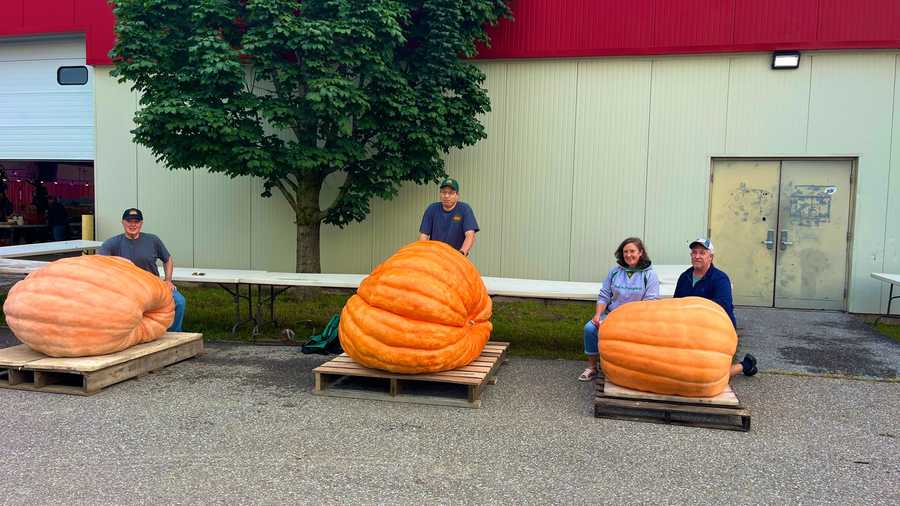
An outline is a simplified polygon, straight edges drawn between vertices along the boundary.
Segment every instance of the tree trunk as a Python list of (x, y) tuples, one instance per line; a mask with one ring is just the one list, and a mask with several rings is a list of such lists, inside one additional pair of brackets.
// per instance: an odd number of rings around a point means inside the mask
[(296, 272), (315, 273), (321, 273), (320, 254), (320, 222), (316, 221), (311, 224), (302, 224), (299, 215), (297, 220), (296, 255)]
[(320, 254), (320, 227), (324, 214), (319, 208), (319, 196), (323, 179), (319, 176), (311, 176), (305, 179), (287, 177), (273, 180), (272, 184), (279, 189), (295, 213), (296, 237), (296, 259), (295, 270), (299, 273), (321, 273)]

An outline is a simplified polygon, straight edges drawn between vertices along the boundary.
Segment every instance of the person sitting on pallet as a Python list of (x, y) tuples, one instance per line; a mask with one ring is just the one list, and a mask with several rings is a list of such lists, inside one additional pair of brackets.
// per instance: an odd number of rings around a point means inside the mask
[[(718, 303), (725, 311), (736, 328), (736, 319), (734, 313), (731, 282), (726, 273), (713, 266), (714, 252), (714, 245), (708, 238), (699, 238), (688, 244), (691, 251), (691, 267), (681, 274), (678, 280), (674, 294), (674, 298), (693, 296), (705, 298)], [(758, 371), (756, 358), (747, 352), (741, 362), (732, 365), (730, 373), (732, 377), (742, 373), (747, 376), (754, 376)]]
[(584, 351), (587, 356), (587, 367), (578, 378), (579, 381), (590, 381), (598, 375), (598, 366), (599, 344), (598, 329), (602, 320), (613, 310), (628, 302), (657, 299), (659, 295), (659, 279), (651, 264), (650, 258), (641, 239), (636, 237), (628, 237), (615, 250), (616, 265), (610, 269), (602, 284), (593, 318), (585, 324), (583, 333), (584, 343)]
[(122, 222), (124, 233), (112, 237), (103, 242), (96, 254), (122, 257), (128, 259), (138, 267), (145, 270), (158, 277), (159, 273), (156, 261), (160, 260), (164, 263), (165, 275), (165, 282), (171, 290), (175, 306), (175, 317), (168, 331), (173, 332), (181, 332), (186, 302), (184, 297), (178, 290), (172, 280), (174, 265), (172, 257), (161, 240), (155, 234), (142, 233), (143, 217), (142, 212), (134, 207), (125, 210), (122, 216)]

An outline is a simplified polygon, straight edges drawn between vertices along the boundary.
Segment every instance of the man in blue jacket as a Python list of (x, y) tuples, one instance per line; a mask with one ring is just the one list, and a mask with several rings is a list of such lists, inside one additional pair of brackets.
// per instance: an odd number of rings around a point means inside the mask
[[(714, 251), (714, 244), (707, 238), (698, 238), (690, 243), (692, 267), (682, 273), (678, 279), (674, 295), (675, 298), (693, 296), (705, 298), (717, 303), (723, 308), (736, 327), (736, 322), (733, 306), (731, 283), (726, 273), (718, 269), (713, 265)], [(751, 376), (757, 373), (756, 359), (750, 354), (746, 354), (742, 361), (732, 366), (731, 375), (742, 374)]]

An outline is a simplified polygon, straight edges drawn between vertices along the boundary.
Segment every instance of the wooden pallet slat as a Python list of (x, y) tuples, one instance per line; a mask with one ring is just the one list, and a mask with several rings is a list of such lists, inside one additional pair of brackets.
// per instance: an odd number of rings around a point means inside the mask
[(190, 358), (203, 353), (202, 333), (168, 333), (155, 341), (138, 345), (118, 353), (92, 357), (64, 358), (54, 358), (32, 351), (25, 344), (0, 350), (0, 388), (80, 395), (93, 395), (106, 387)]
[[(319, 395), (426, 404), (457, 406), (474, 408), (481, 407), (481, 394), (485, 385), (496, 383), (496, 371), (505, 360), (508, 343), (500, 342), (489, 342), (480, 356), (471, 363), (458, 369), (434, 373), (411, 375), (400, 374), (364, 367), (345, 354), (340, 355), (314, 369), (315, 384), (313, 393)], [(463, 388), (464, 397), (456, 396), (461, 391), (424, 394), (415, 390), (420, 387), (430, 384), (449, 390), (454, 387)], [(354, 380), (368, 382), (371, 388), (371, 380), (386, 382), (376, 386), (375, 390), (354, 388), (349, 385)]]
[(741, 405), (731, 386), (717, 396), (710, 398), (685, 397), (656, 394), (629, 389), (614, 384), (605, 379), (597, 382), (594, 404), (594, 413), (596, 417), (700, 427), (731, 430), (748, 431), (751, 423), (751, 414), (749, 409)]

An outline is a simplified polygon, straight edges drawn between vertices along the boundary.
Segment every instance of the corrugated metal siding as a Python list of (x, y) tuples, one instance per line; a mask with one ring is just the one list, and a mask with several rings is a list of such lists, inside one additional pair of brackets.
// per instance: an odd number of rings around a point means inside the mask
[(576, 62), (548, 62), (542, 65), (522, 63), (509, 64), (508, 73), (508, 90), (510, 98), (506, 128), (508, 142), (505, 152), (503, 196), (504, 209), (502, 230), (504, 255), (501, 260), (501, 275), (507, 277), (547, 279), (569, 279), (570, 238), (572, 211), (571, 190), (573, 182), (573, 152), (576, 103)]
[[(885, 250), (883, 272), (900, 273), (900, 86), (896, 85), (900, 79), (900, 56), (895, 60), (893, 113), (892, 130), (892, 145), (890, 158), (891, 162), (888, 188), (887, 217), (885, 221)], [(885, 283), (882, 289), (881, 308), (878, 312), (883, 314), (887, 309), (889, 294), (889, 287)], [(894, 304), (892, 308), (894, 314), (900, 314), (900, 305)]]
[(511, 4), (516, 20), (512, 23), (505, 21), (498, 27), (491, 30), (493, 51), (522, 53), (537, 56), (559, 56), (580, 54), (586, 49), (603, 50), (607, 48), (628, 49), (651, 46), (652, 7), (654, 0), (634, 0), (630, 2), (600, 2), (593, 0), (573, 0), (562, 2), (558, 0), (521, 0)]
[[(862, 47), (898, 48), (900, 44), (900, 3), (895, 0), (682, 0), (515, 0), (511, 4), (516, 22), (502, 21), (499, 26), (491, 29), (492, 47), (482, 50), (481, 58), (515, 58), (668, 54), (688, 53), (700, 51), (723, 52), (772, 50), (787, 45), (805, 49), (851, 48)], [(0, 8), (0, 36), (55, 33), (86, 33), (88, 65), (111, 64), (107, 54), (114, 44), (114, 16), (106, 0), (6, 0)]]
[(277, 189), (272, 189), (272, 198), (264, 198), (260, 196), (264, 189), (263, 179), (253, 177), (250, 192), (251, 209), (250, 213), (251, 223), (249, 228), (251, 248), (251, 268), (257, 270), (273, 270), (291, 272), (295, 270), (296, 262), (296, 228), (293, 218), (293, 210)]
[(679, 2), (668, 0), (654, 0), (653, 9), (653, 28), (652, 45), (657, 48), (683, 48), (697, 46), (724, 46), (733, 43), (734, 2), (718, 0), (683, 0)]
[(684, 264), (687, 259), (687, 242), (694, 237), (705, 235), (708, 211), (708, 187), (710, 172), (710, 154), (724, 151), (729, 60), (725, 58), (670, 58), (653, 61), (647, 186), (648, 200), (646, 211), (646, 237), (652, 245), (657, 264)]
[[(613, 60), (609, 61), (581, 61), (578, 65), (578, 100), (572, 196), (571, 280), (595, 281), (603, 276), (614, 261), (613, 252), (623, 238), (630, 236), (644, 236), (644, 211), (647, 188), (646, 174), (651, 70), (652, 63), (648, 60)], [(655, 253), (648, 245), (652, 259)]]
[[(570, 26), (574, 27), (574, 43), (573, 51), (586, 48), (596, 51), (606, 49), (627, 49), (651, 46), (652, 10), (653, 0), (633, 0), (626, 2), (612, 2), (581, 0), (581, 12), (575, 16)], [(549, 45), (538, 42), (546, 50)]]
[(792, 154), (805, 152), (809, 100), (810, 58), (804, 57), (799, 68), (793, 71), (769, 71), (771, 56), (758, 54), (732, 57), (729, 84), (728, 115), (726, 151), (730, 153), (747, 153)]
[(194, 265), (215, 268), (228, 268), (249, 269), (251, 265), (251, 246), (250, 219), (252, 183), (251, 178), (239, 178), (231, 179), (220, 174), (215, 174), (202, 170), (194, 170), (194, 199), (193, 203), (194, 225)]
[(746, 44), (775, 43), (807, 43), (817, 40), (817, 25), (819, 0), (735, 0), (735, 11), (734, 43), (738, 45)]
[(71, 33), (85, 34), (87, 64), (96, 65), (112, 63), (107, 54), (114, 44), (114, 18), (111, 7), (106, 0), (4, 0), (0, 6), (0, 36), (14, 36)]
[[(517, 0), (511, 4), (515, 20), (491, 29), (492, 47), (481, 49), (479, 57), (485, 59), (628, 55), (650, 55), (704, 52), (746, 52), (792, 48), (812, 50), (839, 48), (900, 48), (900, 3), (895, 0), (733, 0), (642, 0), (623, 2), (579, 0), (559, 1), (537, 0)], [(576, 15), (568, 6), (576, 5)]]
[[(60, 26), (73, 23), (75, 14), (75, 0), (44, 0), (40, 2), (25, 1), (22, 9), (23, 25), (28, 26), (45, 26), (49, 27)], [(17, 3), (14, 1), (7, 0), (8, 3)]]
[(854, 249), (852, 257), (851, 299), (849, 310), (874, 312), (880, 305), (881, 283), (869, 277), (871, 272), (882, 272), (884, 265), (884, 221), (896, 223), (897, 216), (886, 216), (891, 145), (892, 107), (894, 95), (896, 54), (845, 55), (833, 54), (812, 56), (812, 82), (810, 105), (808, 152), (815, 154), (859, 154), (854, 223)]
[(504, 200), (508, 197), (503, 190), (503, 183), (506, 170), (505, 148), (507, 144), (506, 120), (508, 116), (507, 65), (499, 63), (483, 63), (478, 65), (486, 75), (485, 87), (490, 94), (492, 111), (481, 119), (488, 137), (474, 146), (461, 151), (453, 150), (446, 160), (446, 171), (461, 182), (461, 198), (472, 206), (480, 227), (484, 232), (476, 235), (476, 244), (469, 258), (486, 271), (500, 273), (503, 256), (503, 233), (502, 218), (504, 214)]
[(373, 264), (377, 265), (396, 251), (398, 247), (418, 239), (422, 212), (426, 206), (438, 199), (438, 189), (433, 186), (407, 186), (392, 200), (387, 202), (377, 199), (372, 202), (373, 228)]
[[(320, 238), (321, 248), (321, 265), (323, 272), (368, 273), (374, 268), (373, 253), (373, 217), (361, 223), (354, 223), (342, 229), (334, 226), (322, 225)], [(344, 176), (340, 174), (331, 174), (325, 181), (320, 197), (320, 208), (327, 208), (338, 194), (339, 188)]]
[(876, 41), (900, 41), (900, 2), (893, 0), (856, 0), (849, 2), (842, 0), (820, 0), (819, 8), (820, 14), (819, 19), (818, 34), (821, 39), (835, 42)]
[(96, 236), (100, 241), (123, 231), (120, 223), (123, 210), (137, 204), (137, 180), (136, 147), (132, 142), (132, 136), (130, 132), (134, 127), (133, 118), (137, 104), (136, 95), (126, 86), (121, 85), (109, 75), (109, 68), (98, 68), (95, 72), (95, 109), (97, 144), (95, 163), (95, 222)]
[[(851, 54), (807, 53), (797, 71), (777, 72), (768, 69), (768, 55), (686, 57), (482, 63), (495, 109), (485, 119), (490, 137), (474, 148), (450, 154), (447, 169), (461, 180), (463, 200), (472, 203), (482, 226), (473, 259), (484, 275), (558, 279), (596, 280), (611, 262), (611, 250), (625, 235), (642, 234), (657, 264), (686, 263), (686, 241), (707, 229), (710, 158), (714, 156), (831, 156), (858, 157), (859, 184), (855, 207), (849, 310), (876, 313), (886, 305), (880, 284), (869, 278), (870, 272), (900, 269), (898, 254), (900, 199), (889, 199), (889, 192), (900, 194), (900, 177), (888, 171), (900, 167), (900, 135), (890, 133), (900, 131), (900, 91), (895, 87), (898, 53), (859, 52)], [(365, 273), (400, 245), (415, 238), (423, 207), (437, 198), (435, 187), (405, 187), (397, 201), (376, 204), (369, 220), (340, 231), (324, 226), (322, 234), (322, 259), (324, 271)], [(259, 188), (196, 174), (194, 181), (197, 239), (196, 265), (244, 267), (246, 252), (231, 260), (232, 251), (267, 242), (266, 234), (282, 238), (293, 217), (275, 210), (269, 215), (252, 212), (259, 220), (236, 220), (231, 236), (223, 235), (221, 223), (232, 219), (233, 210), (206, 207), (216, 201), (245, 211)], [(120, 212), (135, 200), (134, 151), (126, 142), (134, 96), (105, 75), (98, 77), (98, 132), (100, 136), (97, 171), (99, 224), (118, 234)], [(330, 179), (322, 198), (323, 206), (335, 193), (338, 181)], [(252, 267), (279, 269), (260, 259)], [(645, 185), (646, 205), (635, 187)]]
[[(192, 263), (194, 255), (194, 174), (187, 171), (173, 171), (158, 165), (149, 149), (136, 145), (137, 187), (137, 200), (119, 210), (119, 218), (126, 207), (137, 206), (143, 211), (145, 223), (143, 229), (160, 237), (172, 255), (177, 265), (182, 266)], [(120, 226), (117, 234), (122, 231)]]

